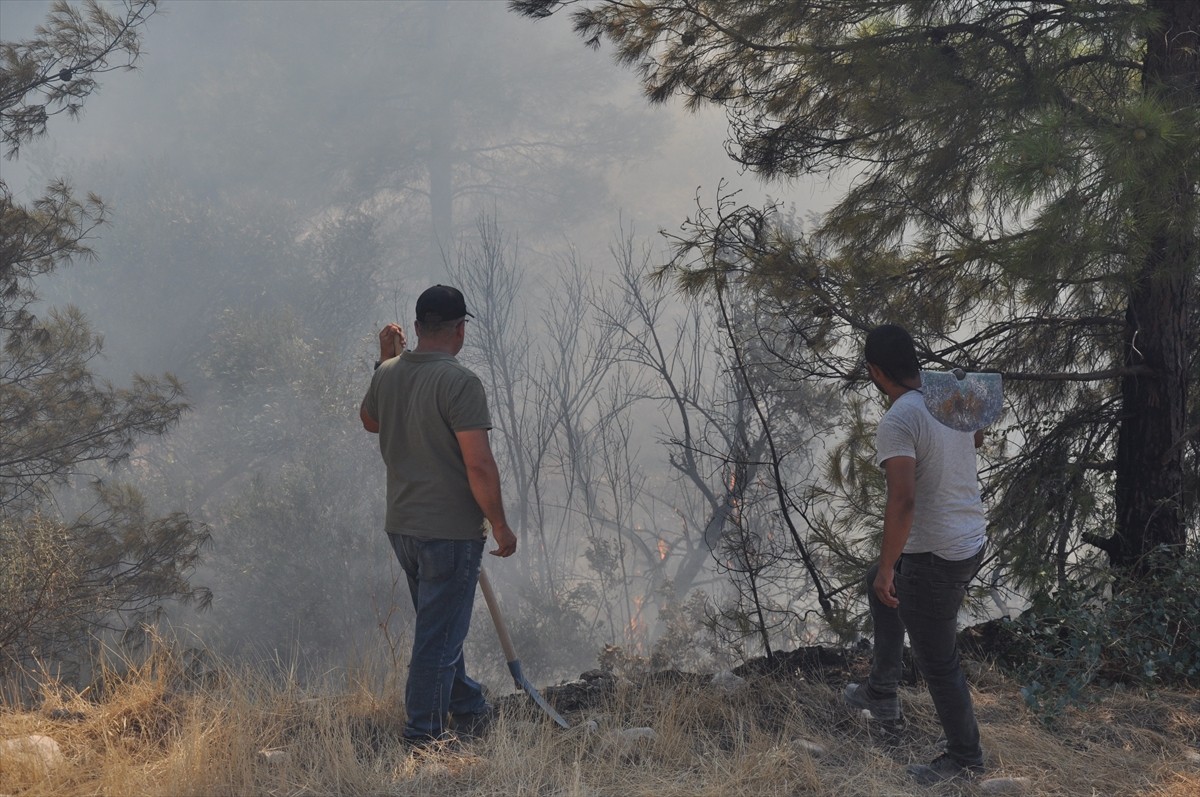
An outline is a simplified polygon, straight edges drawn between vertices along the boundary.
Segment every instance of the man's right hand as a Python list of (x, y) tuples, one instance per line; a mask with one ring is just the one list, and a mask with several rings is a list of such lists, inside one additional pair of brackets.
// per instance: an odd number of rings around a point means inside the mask
[(390, 323), (383, 327), (379, 334), (380, 350), (380, 363), (401, 354), (407, 344), (407, 340), (402, 328), (398, 324)]
[(878, 599), (886, 606), (897, 609), (899, 602), (894, 583), (894, 568), (891, 566), (885, 567), (881, 563), (872, 587)]
[(492, 535), (498, 547), (488, 552), (491, 556), (506, 557), (510, 556), (515, 552), (517, 545), (517, 538), (515, 534), (507, 524), (497, 525), (492, 527)]

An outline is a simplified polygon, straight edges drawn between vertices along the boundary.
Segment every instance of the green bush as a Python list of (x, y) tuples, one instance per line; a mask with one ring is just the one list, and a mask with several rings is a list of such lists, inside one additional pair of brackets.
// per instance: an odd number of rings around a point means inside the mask
[(92, 486), (96, 501), (91, 510), (68, 522), (55, 514), (33, 511), (14, 516), (0, 516), (0, 675), (31, 666), (61, 668), (59, 672), (74, 672), (91, 657), (99, 640), (117, 638), (127, 645), (139, 643), (147, 624), (152, 623), (167, 600), (206, 608), (211, 596), (207, 589), (193, 586), (190, 579), (210, 532), (180, 512), (157, 518), (147, 509), (143, 496), (130, 485), (97, 483)]
[(1089, 687), (1121, 683), (1142, 686), (1200, 684), (1200, 552), (1194, 550), (1183, 558), (1161, 557), (1146, 570), (1151, 574), (1133, 581), (1111, 576), (1093, 584), (1073, 584), (1037, 601), (1014, 625), (1017, 644), (1028, 648), (1029, 654), (1018, 668), (1024, 699), (1043, 719), (1050, 720), (1065, 707), (1085, 702)]

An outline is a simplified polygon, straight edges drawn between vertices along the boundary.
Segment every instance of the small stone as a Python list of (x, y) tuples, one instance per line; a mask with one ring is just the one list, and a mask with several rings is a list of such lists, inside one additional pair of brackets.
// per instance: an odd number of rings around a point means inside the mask
[(1030, 779), (1026, 777), (998, 777), (984, 780), (979, 784), (979, 793), (987, 795), (1022, 795), (1030, 793), (1032, 786)]
[(818, 743), (803, 739), (797, 739), (792, 744), (793, 748), (797, 750), (805, 753), (814, 758), (820, 758), (825, 757), (828, 753), (827, 749)]
[(657, 734), (652, 727), (636, 727), (622, 730), (617, 733), (618, 737), (627, 742), (638, 741), (653, 741), (657, 738)]
[(617, 751), (624, 762), (631, 763), (642, 761), (644, 756), (649, 753), (652, 744), (657, 737), (657, 733), (650, 727), (636, 727), (617, 731), (610, 736), (608, 744)]
[(61, 765), (65, 761), (60, 746), (54, 739), (43, 735), (32, 735), (4, 740), (0, 744), (0, 755), (25, 765), (37, 768), (44, 774)]
[(288, 762), (290, 755), (286, 750), (276, 749), (265, 749), (258, 752), (258, 756), (260, 760), (271, 766), (277, 766)]
[(733, 692), (743, 688), (746, 684), (745, 679), (733, 673), (732, 671), (726, 670), (713, 675), (710, 681), (710, 685), (727, 692)]
[(1187, 750), (1184, 754), (1184, 760), (1193, 765), (1200, 765), (1200, 751), (1194, 750)]

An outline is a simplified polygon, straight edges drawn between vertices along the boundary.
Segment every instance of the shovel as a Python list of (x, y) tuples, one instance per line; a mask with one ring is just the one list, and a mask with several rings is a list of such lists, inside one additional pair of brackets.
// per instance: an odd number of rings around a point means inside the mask
[(1003, 409), (1002, 375), (994, 373), (966, 373), (960, 368), (945, 372), (921, 371), (922, 393), (924, 401), (931, 414), (941, 423), (958, 431), (973, 432), (984, 428), (994, 422), (1000, 415)]
[(525, 691), (542, 710), (563, 728), (570, 728), (569, 723), (547, 703), (537, 690), (525, 677), (500, 611), (498, 602), (485, 571), (481, 568), (479, 574), (479, 584), (498, 636), (511, 674), (517, 687)]

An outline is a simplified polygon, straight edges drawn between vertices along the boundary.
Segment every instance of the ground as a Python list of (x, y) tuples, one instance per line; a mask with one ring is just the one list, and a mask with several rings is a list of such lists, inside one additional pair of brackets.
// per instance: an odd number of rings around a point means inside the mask
[[(939, 729), (924, 687), (910, 679), (900, 695), (907, 723), (901, 732), (881, 727), (841, 704), (843, 686), (866, 675), (868, 652), (807, 648), (748, 663), (735, 671), (745, 682), (727, 679), (717, 686), (709, 674), (663, 671), (628, 678), (594, 670), (573, 681), (541, 690), (573, 726), (565, 731), (553, 723), (520, 691), (497, 697), (500, 715), (491, 733), (482, 740), (414, 752), (400, 740), (403, 666), (390, 664), (380, 671), (343, 673), (328, 683), (299, 684), (285, 672), (227, 667), (195, 678), (172, 651), (162, 651), (84, 694), (47, 680), (32, 703), (0, 703), (0, 740), (38, 734), (58, 740), (63, 762), (48, 772), (8, 756), (0, 756), (0, 795), (405, 795), (551, 795), (569, 797), (724, 797), (976, 794), (981, 788), (927, 790), (910, 783), (903, 767), (934, 756)], [(1190, 797), (1200, 790), (1200, 691), (1183, 689), (1139, 690), (1115, 686), (1086, 693), (1082, 704), (1044, 724), (1024, 705), (1018, 684), (980, 655), (967, 660), (991, 776), (1026, 779), (1026, 794)]]

